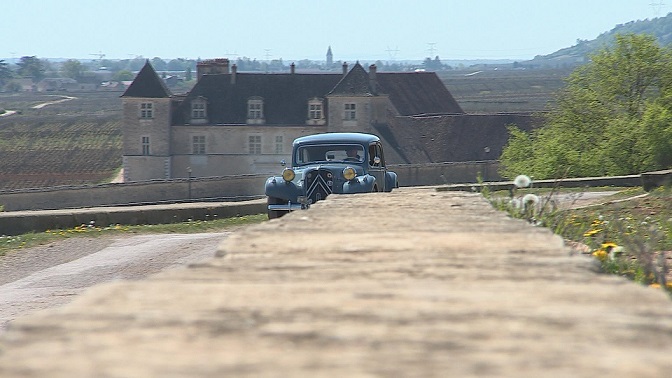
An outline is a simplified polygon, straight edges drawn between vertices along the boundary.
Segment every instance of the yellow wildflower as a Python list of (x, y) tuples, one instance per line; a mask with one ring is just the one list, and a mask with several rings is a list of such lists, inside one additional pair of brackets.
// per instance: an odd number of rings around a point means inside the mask
[(585, 237), (591, 237), (597, 234), (603, 230), (600, 229), (594, 229), (587, 231), (582, 235)]
[(607, 252), (601, 249), (598, 249), (592, 253), (592, 255), (601, 261), (607, 260), (606, 259), (608, 255)]

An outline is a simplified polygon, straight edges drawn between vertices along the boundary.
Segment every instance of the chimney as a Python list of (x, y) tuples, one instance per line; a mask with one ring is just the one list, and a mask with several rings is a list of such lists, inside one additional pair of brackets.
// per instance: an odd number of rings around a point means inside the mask
[(204, 74), (229, 74), (229, 60), (225, 58), (218, 58), (216, 59), (212, 59), (201, 61), (197, 63), (197, 78), (199, 81)]
[(290, 70), (291, 74), (295, 74), (295, 63), (291, 63), (290, 68)]
[(234, 63), (231, 67), (231, 83), (233, 86), (236, 82), (237, 69), (237, 65)]
[(369, 67), (369, 84), (373, 92), (373, 94), (377, 94), (377, 80), (376, 76), (377, 68), (375, 64), (371, 64)]
[(343, 71), (343, 76), (345, 76), (347, 74), (348, 70), (348, 66), (347, 62), (343, 62), (342, 69), (343, 69), (342, 73)]

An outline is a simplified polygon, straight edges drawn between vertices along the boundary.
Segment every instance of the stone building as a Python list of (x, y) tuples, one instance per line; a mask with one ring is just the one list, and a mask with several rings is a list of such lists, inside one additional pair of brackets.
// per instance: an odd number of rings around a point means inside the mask
[[(122, 96), (123, 112), (123, 164), (125, 181), (248, 174), (275, 174), (281, 169), (280, 160), (291, 160), (292, 141), (299, 136), (329, 132), (364, 132), (378, 134), (396, 117), (435, 117), (464, 115), (463, 111), (436, 74), (429, 72), (377, 72), (375, 64), (366, 71), (358, 62), (350, 68), (344, 63), (340, 73), (296, 73), (293, 63), (288, 73), (258, 73), (238, 72), (235, 64), (230, 67), (228, 59), (212, 59), (197, 64), (197, 82), (188, 94), (173, 95), (148, 61)], [(406, 162), (395, 151), (395, 146), (388, 154), (388, 161)]]

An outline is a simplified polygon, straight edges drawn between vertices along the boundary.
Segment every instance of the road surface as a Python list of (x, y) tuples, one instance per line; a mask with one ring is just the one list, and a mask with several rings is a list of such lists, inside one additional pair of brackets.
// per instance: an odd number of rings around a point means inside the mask
[(92, 238), (73, 238), (54, 242), (47, 245), (11, 252), (0, 258), (0, 334), (4, 331), (11, 320), (26, 314), (64, 304), (68, 302), (91, 286), (115, 280), (137, 280), (164, 270), (177, 268), (213, 257), (219, 244), (230, 232), (186, 234), (154, 234)]

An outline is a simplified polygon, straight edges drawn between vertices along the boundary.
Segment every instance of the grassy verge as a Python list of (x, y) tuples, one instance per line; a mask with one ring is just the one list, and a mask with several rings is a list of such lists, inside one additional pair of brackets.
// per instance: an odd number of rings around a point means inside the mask
[(551, 189), (515, 188), (510, 192), (483, 192), (495, 208), (508, 212), (512, 217), (524, 219), (535, 225), (547, 227), (564, 238), (584, 247), (583, 253), (589, 254), (599, 261), (604, 272), (623, 276), (642, 284), (667, 290), (672, 296), (672, 188), (660, 188), (649, 193), (637, 188), (609, 188), (616, 193), (602, 198), (596, 203), (572, 206), (573, 197), (578, 201), (586, 191), (599, 191), (592, 188), (579, 190)]
[(133, 234), (160, 233), (197, 233), (223, 231), (251, 224), (260, 223), (268, 219), (266, 214), (254, 215), (204, 221), (192, 221), (172, 224), (128, 226), (124, 225), (117, 225), (105, 227), (100, 227), (94, 224), (79, 226), (71, 229), (55, 230), (49, 230), (39, 233), (31, 233), (15, 236), (0, 236), (0, 256), (12, 250), (32, 247), (63, 239), (75, 237), (97, 237), (128, 233)]

